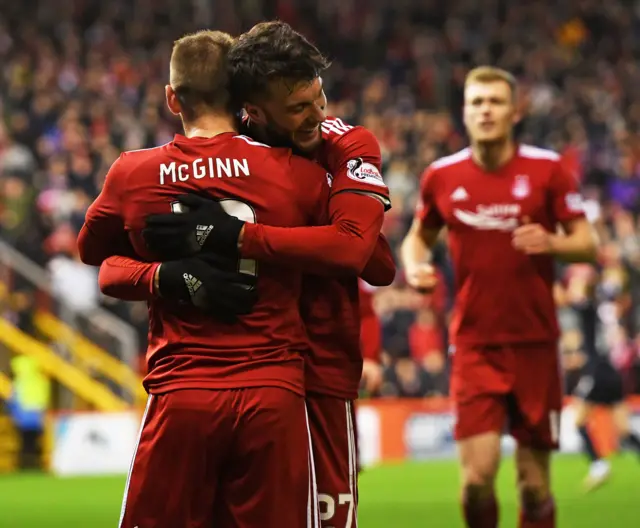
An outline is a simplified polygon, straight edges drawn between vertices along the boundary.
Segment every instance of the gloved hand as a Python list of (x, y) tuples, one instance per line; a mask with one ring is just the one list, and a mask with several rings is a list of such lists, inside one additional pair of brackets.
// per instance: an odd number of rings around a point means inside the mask
[(244, 222), (226, 213), (220, 202), (193, 194), (185, 194), (177, 197), (177, 201), (183, 212), (151, 215), (146, 218), (146, 226), (141, 232), (148, 249), (158, 256), (160, 260), (167, 260), (186, 257), (195, 255), (201, 251), (206, 251), (228, 256), (238, 256), (238, 239)]
[(250, 313), (257, 299), (256, 282), (255, 277), (233, 271), (226, 271), (225, 269), (235, 269), (229, 266), (219, 267), (215, 265), (221, 263), (219, 259), (193, 257), (177, 260), (164, 262), (159, 266), (157, 286), (161, 297), (172, 300), (188, 303), (225, 322), (231, 323), (235, 321), (238, 315), (244, 315)]

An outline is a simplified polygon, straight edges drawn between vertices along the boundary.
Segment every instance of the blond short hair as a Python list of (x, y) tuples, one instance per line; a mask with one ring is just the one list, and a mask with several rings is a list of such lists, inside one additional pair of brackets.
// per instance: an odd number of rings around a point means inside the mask
[(490, 66), (481, 66), (475, 68), (468, 72), (465, 81), (465, 89), (469, 84), (476, 83), (489, 83), (501, 81), (507, 83), (510, 89), (513, 99), (515, 99), (517, 94), (517, 82), (513, 74), (501, 68)]
[(170, 62), (170, 84), (178, 97), (185, 117), (192, 118), (202, 111), (202, 107), (219, 110), (226, 109), (230, 102), (229, 85), (229, 72), (227, 56), (229, 51), (236, 40), (226, 32), (207, 30), (202, 30), (195, 33), (186, 35), (174, 42)]

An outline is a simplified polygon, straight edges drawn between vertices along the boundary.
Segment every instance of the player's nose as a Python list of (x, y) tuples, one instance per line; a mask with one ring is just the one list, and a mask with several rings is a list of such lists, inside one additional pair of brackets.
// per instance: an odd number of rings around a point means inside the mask
[(326, 119), (326, 114), (325, 107), (317, 104), (313, 104), (313, 110), (312, 119), (314, 119), (316, 125), (318, 125)]

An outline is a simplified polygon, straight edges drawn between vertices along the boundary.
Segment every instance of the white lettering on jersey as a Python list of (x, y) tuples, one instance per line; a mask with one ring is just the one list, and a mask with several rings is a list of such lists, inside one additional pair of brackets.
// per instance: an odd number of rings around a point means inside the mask
[(249, 165), (247, 159), (221, 158), (198, 158), (190, 164), (178, 164), (175, 162), (161, 164), (159, 168), (159, 181), (161, 185), (172, 183), (179, 181), (183, 182), (192, 178), (198, 180), (206, 177), (213, 178), (250, 176)]
[(353, 180), (378, 186), (386, 187), (379, 170), (373, 164), (365, 162), (360, 158), (352, 159), (347, 162), (347, 176)]
[(519, 226), (519, 222), (518, 218), (521, 213), (521, 208), (519, 204), (493, 204), (489, 205), (478, 205), (475, 212), (467, 210), (457, 209), (453, 209), (453, 215), (462, 223), (479, 230), (513, 231)]
[(489, 205), (477, 205), (477, 212), (482, 215), (498, 217), (499, 216), (519, 216), (521, 212), (521, 206), (518, 204), (493, 204)]

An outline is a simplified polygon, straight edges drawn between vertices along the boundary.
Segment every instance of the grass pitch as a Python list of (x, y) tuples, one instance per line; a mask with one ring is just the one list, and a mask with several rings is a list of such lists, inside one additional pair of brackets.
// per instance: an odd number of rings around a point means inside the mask
[[(431, 462), (389, 465), (367, 470), (360, 476), (360, 528), (462, 528), (458, 503), (458, 470), (454, 461), (435, 461)], [(124, 477), (94, 478), (56, 478), (48, 475), (19, 474), (0, 477), (0, 527), (5, 528), (66, 528), (70, 527), (115, 528), (119, 517), (120, 503), (124, 486)], [(554, 462), (554, 486), (559, 512), (559, 528), (637, 528), (640, 524), (640, 461), (630, 455), (613, 459), (613, 476), (605, 486), (587, 495), (582, 492), (581, 483), (588, 466), (582, 457), (558, 456)], [(499, 480), (499, 491), (501, 502), (501, 528), (516, 528), (517, 511), (514, 467), (508, 461), (503, 467)]]

